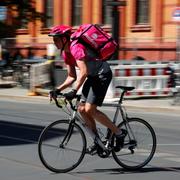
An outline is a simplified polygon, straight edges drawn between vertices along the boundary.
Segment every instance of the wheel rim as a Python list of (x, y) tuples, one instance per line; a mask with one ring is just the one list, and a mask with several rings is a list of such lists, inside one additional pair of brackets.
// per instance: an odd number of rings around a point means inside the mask
[[(156, 140), (154, 132), (152, 128), (146, 123), (142, 123), (142, 120), (137, 119), (135, 118), (131, 119), (129, 123), (135, 135), (136, 141), (137, 141), (137, 145), (132, 145), (132, 148), (129, 148), (128, 144), (129, 140), (129, 138), (130, 137), (126, 136), (125, 141), (125, 147), (118, 152), (113, 152), (113, 155), (117, 163), (121, 165), (123, 167), (127, 169), (137, 169), (141, 168), (147, 164), (152, 158), (155, 152), (156, 146)], [(121, 128), (125, 128), (124, 123), (122, 126), (121, 124)]]
[(75, 168), (82, 160), (84, 156), (86, 148), (86, 141), (83, 133), (76, 124), (73, 129), (73, 133), (67, 144), (66, 140), (62, 145), (62, 141), (67, 131), (69, 124), (67, 121), (60, 121), (62, 122), (55, 123), (44, 131), (41, 136), (39, 143), (39, 155), (42, 162), (45, 166), (45, 167), (54, 172), (67, 172)]

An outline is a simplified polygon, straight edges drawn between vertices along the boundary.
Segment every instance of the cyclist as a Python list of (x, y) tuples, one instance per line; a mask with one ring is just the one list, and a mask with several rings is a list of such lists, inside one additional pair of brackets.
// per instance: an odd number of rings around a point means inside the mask
[[(87, 126), (96, 134), (98, 135), (96, 127), (96, 123), (95, 120), (99, 121), (102, 124), (112, 130), (115, 135), (116, 139), (115, 151), (119, 151), (122, 147), (124, 142), (124, 139), (127, 133), (125, 129), (120, 129), (114, 125), (108, 117), (102, 112), (97, 109), (98, 106), (101, 106), (105, 97), (107, 90), (112, 78), (112, 73), (109, 64), (105, 61), (97, 60), (97, 56), (93, 51), (77, 41), (77, 40), (73, 41), (72, 42), (70, 38), (72, 29), (70, 26), (63, 25), (59, 25), (52, 28), (48, 36), (52, 36), (54, 43), (58, 49), (61, 49), (61, 53), (65, 62), (67, 66), (67, 77), (63, 83), (58, 86), (56, 90), (50, 92), (51, 97), (57, 97), (58, 93), (63, 90), (72, 85), (76, 81), (75, 88), (64, 94), (68, 100), (72, 100), (76, 95), (77, 91), (82, 87), (82, 94), (80, 104), (78, 107), (79, 112), (85, 121)], [(79, 69), (78, 78), (76, 72), (76, 66)]]

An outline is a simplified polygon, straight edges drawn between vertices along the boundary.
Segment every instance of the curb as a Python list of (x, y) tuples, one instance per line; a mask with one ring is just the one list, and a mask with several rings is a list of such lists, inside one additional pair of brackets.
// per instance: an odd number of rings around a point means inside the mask
[(25, 96), (21, 95), (23, 96), (17, 95), (15, 95), (3, 94), (4, 95), (0, 94), (0, 98), (4, 98), (17, 99), (22, 100), (20, 99), (25, 100), (30, 100), (31, 99), (37, 101), (42, 100), (46, 100), (47, 98), (48, 97), (40, 96), (30, 96), (26, 95), (28, 96)]
[(0, 80), (0, 88), (11, 88), (17, 86), (17, 83), (13, 81), (11, 82), (12, 81), (2, 82)]

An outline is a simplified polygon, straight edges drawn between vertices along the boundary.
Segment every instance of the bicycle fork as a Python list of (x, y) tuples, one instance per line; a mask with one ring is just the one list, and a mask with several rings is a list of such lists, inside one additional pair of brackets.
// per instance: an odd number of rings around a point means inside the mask
[(67, 131), (65, 136), (60, 145), (60, 148), (64, 148), (64, 145), (68, 145), (67, 144), (69, 141), (72, 135), (74, 126), (74, 121), (70, 121), (70, 123)]

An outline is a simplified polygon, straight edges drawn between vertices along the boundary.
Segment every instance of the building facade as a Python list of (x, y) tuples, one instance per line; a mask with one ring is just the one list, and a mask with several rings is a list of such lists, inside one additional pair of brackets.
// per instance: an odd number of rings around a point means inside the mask
[[(177, 50), (178, 48), (177, 37), (178, 39), (177, 30), (178, 23), (173, 21), (173, 13), (176, 7), (180, 7), (180, 0), (126, 0), (126, 6), (118, 6), (119, 16), (119, 59), (122, 60), (129, 60), (136, 59), (140, 60), (157, 61), (177, 60)], [(52, 39), (47, 36), (49, 31), (52, 26), (60, 24), (72, 25), (74, 30), (81, 24), (90, 23), (94, 23), (101, 24), (106, 31), (110, 33), (112, 32), (112, 7), (106, 5), (107, 0), (39, 0), (34, 0), (33, 4), (36, 10), (45, 14), (49, 17), (43, 21), (39, 20), (35, 20), (28, 23), (21, 21), (21, 27), (16, 31), (15, 40), (16, 42), (14, 48), (19, 48), (24, 53), (27, 49), (31, 48), (37, 56), (41, 56), (46, 54), (46, 45), (52, 43)], [(15, 9), (10, 8), (7, 14), (7, 23), (12, 24), (15, 14), (16, 14)]]

